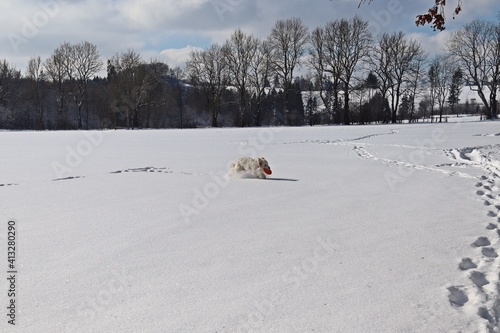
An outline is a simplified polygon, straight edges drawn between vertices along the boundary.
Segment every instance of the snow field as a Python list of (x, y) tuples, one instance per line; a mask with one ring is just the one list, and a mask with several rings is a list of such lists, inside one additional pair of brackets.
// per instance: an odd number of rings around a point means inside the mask
[[(300, 332), (415, 332), (494, 331), (498, 325), (500, 186), (498, 130), (497, 122), (465, 122), (441, 124), (391, 125), (347, 127), (210, 129), (190, 130), (74, 132), (0, 132), (0, 176), (1, 220), (15, 219), (19, 228), (19, 302), (18, 325), (14, 328), (1, 321), (0, 331), (39, 332)], [(241, 156), (265, 156), (274, 173), (267, 180), (226, 178), (229, 164)], [(4, 244), (6, 233), (0, 231), (0, 244)], [(0, 262), (6, 262), (5, 251), (0, 251)], [(0, 290), (6, 290), (6, 281), (2, 281)]]

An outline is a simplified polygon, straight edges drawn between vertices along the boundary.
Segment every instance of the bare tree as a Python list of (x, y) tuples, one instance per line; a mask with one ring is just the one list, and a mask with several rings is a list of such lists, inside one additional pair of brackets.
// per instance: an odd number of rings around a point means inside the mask
[(368, 28), (368, 22), (363, 20), (357, 16), (349, 20), (341, 19), (338, 23), (338, 31), (339, 35), (337, 39), (338, 43), (338, 56), (336, 60), (339, 62), (341, 74), (339, 77), (344, 86), (344, 124), (350, 124), (349, 105), (349, 99), (352, 79), (356, 71), (358, 70), (361, 63), (368, 59), (370, 52), (372, 40), (371, 34)]
[[(64, 96), (63, 85), (65, 80), (69, 81), (71, 91), (78, 113), (77, 125), (79, 129), (83, 128), (82, 113), (82, 109), (87, 93), (88, 81), (101, 70), (103, 63), (100, 59), (100, 56), (96, 46), (85, 41), (74, 45), (67, 42), (62, 43), (53, 53), (46, 63), (47, 72), (54, 82), (59, 86), (60, 107), (61, 120), (64, 104)], [(86, 126), (88, 127), (88, 109)]]
[(267, 82), (268, 84), (272, 68), (271, 51), (271, 47), (268, 41), (259, 41), (257, 50), (256, 50), (255, 54), (250, 63), (249, 80), (252, 94), (256, 101), (256, 111), (255, 118), (257, 126), (261, 126), (262, 115), (261, 104), (266, 94)]
[(448, 45), (450, 51), (458, 60), (470, 87), (477, 92), (486, 109), (486, 117), (491, 120), (496, 116), (497, 108), (497, 104), (496, 97), (500, 82), (500, 25), (481, 20), (474, 20), (453, 33)]
[[(431, 101), (437, 102), (439, 110), (439, 122), (442, 122), (443, 110), (449, 93), (449, 89), (451, 84), (451, 80), (453, 76), (453, 65), (451, 59), (449, 55), (438, 55), (433, 58), (430, 64), (429, 75), (429, 80), (431, 83)], [(431, 105), (431, 109), (433, 109), (433, 105)]]
[[(71, 45), (68, 53), (69, 57), (67, 60), (67, 73), (70, 80), (74, 83), (73, 98), (78, 110), (78, 128), (82, 129), (82, 107), (87, 94), (88, 81), (101, 70), (103, 63), (100, 58), (96, 45), (95, 45), (86, 41), (73, 45)], [(86, 126), (88, 129), (88, 119), (89, 113), (87, 109), (87, 117)]]
[(204, 94), (212, 116), (212, 126), (217, 128), (219, 112), (221, 107), (223, 93), (226, 89), (230, 82), (230, 78), (226, 58), (222, 47), (216, 44), (212, 44), (208, 49), (201, 51), (193, 51), (190, 56), (190, 59), (187, 61), (186, 66), (191, 82), (202, 90)]
[(168, 66), (160, 61), (153, 60), (149, 63), (144, 62), (141, 57), (135, 50), (130, 49), (127, 51), (116, 55), (111, 58), (108, 64), (108, 70), (109, 90), (111, 98), (112, 109), (114, 110), (114, 121), (116, 125), (116, 113), (123, 114), (126, 120), (126, 125), (127, 129), (141, 127), (140, 114), (140, 109), (146, 109), (146, 113), (144, 117), (146, 126), (149, 126), (149, 113), (152, 107), (156, 107), (163, 103), (160, 98), (153, 98), (153, 93), (162, 82), (162, 78), (168, 73)]
[(28, 98), (33, 106), (35, 114), (35, 128), (44, 130), (46, 128), (45, 123), (45, 112), (44, 108), (45, 96), (45, 88), (46, 74), (44, 73), (41, 59), (38, 55), (38, 57), (33, 57), (29, 59), (28, 64), (26, 71), (26, 76), (29, 81), (29, 85)]
[(125, 52), (113, 56), (109, 61), (108, 76), (109, 85), (114, 122), (116, 127), (116, 114), (119, 113), (125, 116), (127, 129), (133, 128), (133, 122), (134, 116), (137, 112), (137, 108), (143, 97), (144, 86), (140, 84), (140, 80), (137, 74), (138, 68), (143, 62), (141, 56), (134, 49), (130, 49)]
[(341, 73), (340, 62), (336, 60), (339, 56), (337, 50), (337, 35), (338, 24), (335, 22), (330, 22), (324, 27), (319, 27), (312, 31), (310, 38), (310, 51), (309, 64), (314, 70), (316, 80), (318, 84), (319, 94), (325, 108), (325, 111), (333, 117), (338, 114), (339, 96), (338, 88), (340, 83), (340, 77)]
[(8, 61), (4, 59), (0, 61), (0, 125), (8, 127), (14, 127), (14, 111), (9, 107), (10, 102), (14, 100), (17, 92), (16, 89), (16, 85), (19, 82), (21, 75), (20, 71), (18, 70), (12, 65), (7, 62)]
[(247, 93), (252, 59), (255, 57), (258, 47), (258, 40), (254, 36), (245, 34), (241, 29), (237, 29), (226, 42), (223, 47), (227, 61), (228, 69), (230, 74), (231, 84), (235, 86), (238, 91), (239, 101), (238, 110), (239, 108), (238, 116), (241, 127), (245, 125), (245, 115), (248, 104), (246, 97)]
[(14, 80), (15, 80), (20, 78), (20, 72), (15, 67), (8, 63), (6, 59), (2, 59), (4, 60), (0, 60), (0, 105), (4, 103), (8, 100), (12, 93)]
[(436, 104), (437, 96), (437, 84), (438, 70), (435, 64), (431, 64), (429, 68), (428, 74), (429, 86), (429, 98), (428, 98), (430, 109), (430, 117), (432, 123), (434, 119), (434, 108)]
[(65, 99), (64, 82), (68, 79), (65, 52), (66, 54), (66, 49), (62, 45), (54, 50), (50, 57), (46, 61), (44, 65), (48, 76), (52, 82), (56, 87), (57, 95), (58, 115), (57, 128), (62, 129), (66, 129), (67, 121), (65, 113)]
[(416, 56), (414, 62), (410, 72), (408, 76), (407, 85), (406, 91), (409, 98), (409, 108), (410, 116), (409, 121), (412, 122), (415, 118), (416, 114), (415, 103), (415, 99), (417, 95), (422, 95), (424, 90), (425, 74), (425, 64), (427, 55), (422, 53), (421, 56)]
[(390, 34), (385, 33), (380, 36), (378, 43), (375, 47), (371, 58), (372, 66), (372, 71), (376, 74), (379, 79), (381, 92), (384, 98), (390, 97), (391, 117), (391, 122), (396, 123), (397, 119), (397, 112), (404, 87), (415, 70), (415, 66), (418, 65), (424, 55), (423, 49), (419, 43), (413, 40), (407, 40), (405, 34), (401, 31), (396, 33)]
[(301, 59), (305, 52), (308, 38), (308, 30), (300, 18), (292, 18), (284, 20), (278, 20), (273, 27), (268, 40), (272, 48), (273, 67), (275, 72), (279, 77), (284, 91), (284, 96), (286, 120), (289, 124), (289, 93), (292, 86), (294, 71), (297, 67), (301, 65)]

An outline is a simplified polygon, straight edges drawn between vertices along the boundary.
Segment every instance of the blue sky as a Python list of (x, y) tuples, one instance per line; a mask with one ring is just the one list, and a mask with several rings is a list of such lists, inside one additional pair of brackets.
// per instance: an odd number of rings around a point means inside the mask
[(104, 61), (118, 52), (134, 49), (140, 53), (144, 59), (161, 58), (172, 66), (182, 65), (192, 48), (203, 48), (214, 42), (222, 43), (238, 27), (263, 39), (267, 36), (277, 19), (300, 17), (311, 30), (337, 18), (348, 18), (357, 15), (368, 21), (374, 34), (401, 30), (419, 41), (430, 52), (440, 52), (450, 33), (472, 19), (479, 18), (497, 20), (500, 4), (499, 0), (463, 0), (463, 11), (456, 19), (452, 20), (452, 10), (457, 0), (448, 0), (447, 29), (443, 32), (434, 32), (429, 26), (415, 27), (415, 15), (426, 12), (435, 0), (375, 0), (358, 8), (359, 0), (275, 0), (271, 1), (257, 0), (3, 0), (0, 4), (0, 30), (0, 59), (5, 58), (23, 72), (30, 57), (39, 56), (45, 59), (64, 41), (75, 43), (85, 40), (96, 44)]

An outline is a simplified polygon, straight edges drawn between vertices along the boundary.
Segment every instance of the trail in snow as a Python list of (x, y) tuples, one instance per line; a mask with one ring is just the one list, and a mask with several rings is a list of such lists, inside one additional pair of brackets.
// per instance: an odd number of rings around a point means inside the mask
[(463, 258), (458, 267), (469, 277), (470, 284), (449, 287), (449, 299), (452, 306), (462, 307), (466, 310), (476, 314), (485, 320), (484, 332), (497, 332), (500, 325), (500, 258), (498, 254), (500, 250), (500, 231), (499, 227), (500, 217), (500, 163), (492, 156), (498, 152), (499, 144), (480, 147), (469, 147), (448, 150), (444, 152), (459, 165), (469, 167), (480, 168), (484, 173), (476, 184), (475, 194), (483, 201), (485, 208), (485, 234), (472, 243), (473, 253), (472, 257)]
[[(468, 313), (474, 313), (485, 320), (484, 331), (489, 332), (497, 332), (500, 327), (500, 189), (500, 162), (494, 157), (500, 149), (500, 144), (494, 145), (448, 149), (443, 150), (435, 147), (421, 147), (405, 145), (391, 145), (383, 144), (379, 146), (393, 146), (397, 148), (405, 148), (420, 151), (420, 155), (423, 156), (438, 152), (449, 158), (453, 162), (427, 166), (422, 164), (379, 157), (368, 151), (367, 146), (378, 146), (374, 144), (360, 141), (382, 135), (398, 134), (393, 129), (390, 133), (374, 134), (348, 140), (307, 140), (296, 143), (314, 143), (340, 145), (354, 145), (353, 149), (360, 158), (379, 162), (390, 167), (411, 169), (438, 173), (449, 176), (456, 176), (471, 179), (477, 179), (477, 177), (462, 171), (453, 171), (442, 167), (460, 168), (466, 170), (472, 168), (478, 168), (483, 173), (476, 185), (477, 189), (475, 193), (483, 200), (486, 212), (485, 234), (480, 236), (471, 244), (472, 254), (468, 257), (464, 257), (458, 265), (458, 269), (467, 275), (469, 283), (465, 285), (454, 285), (447, 288), (449, 292), (448, 297), (450, 304), (458, 308), (463, 308)], [(498, 136), (499, 134), (481, 135), (482, 136)]]
[(110, 174), (131, 173), (161, 173), (172, 174), (174, 173), (188, 175), (197, 175), (194, 173), (182, 171), (173, 171), (166, 167), (155, 167), (149, 166), (147, 167), (136, 168), (132, 168), (121, 170), (117, 170), (109, 173), (112, 173)]
[(315, 143), (319, 144), (340, 145), (345, 145), (352, 144), (355, 142), (376, 137), (389, 135), (398, 134), (399, 132), (393, 129), (389, 131), (391, 132), (376, 133), (350, 139), (340, 139), (330, 140), (326, 139), (316, 140), (311, 140), (293, 141), (283, 143), (285, 144), (302, 144)]
[(356, 146), (352, 149), (362, 158), (377, 161), (379, 161), (389, 166), (401, 167), (410, 169), (427, 171), (441, 173), (450, 176), (457, 176), (465, 178), (475, 178), (475, 177), (464, 172), (452, 171), (447, 170), (434, 167), (431, 167), (419, 164), (412, 163), (403, 161), (377, 157), (369, 152), (362, 146)]
[[(202, 175), (202, 174), (184, 171), (180, 171), (172, 170), (167, 167), (155, 167), (150, 166), (146, 167), (132, 168), (127, 169), (117, 170), (109, 172), (111, 174), (116, 174), (139, 173), (156, 173), (171, 174), (194, 175)], [(52, 179), (53, 182), (83, 179), (88, 178), (88, 176), (79, 175), (77, 176), (71, 176), (59, 178)], [(0, 187), (18, 186), (23, 184), (11, 183), (6, 183), (4, 184), (0, 184)]]

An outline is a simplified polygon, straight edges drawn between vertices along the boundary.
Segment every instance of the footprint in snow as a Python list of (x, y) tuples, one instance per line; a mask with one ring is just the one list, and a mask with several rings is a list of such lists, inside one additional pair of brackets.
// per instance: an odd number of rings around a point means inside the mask
[(497, 217), (498, 213), (493, 211), (489, 211), (487, 215), (489, 217)]
[(498, 255), (494, 249), (490, 247), (483, 247), (482, 249), (482, 253), (485, 257), (492, 258), (497, 258), (498, 256)]
[(166, 170), (166, 168), (147, 167), (143, 167), (141, 168), (132, 168), (123, 170), (119, 170), (111, 172), (112, 173), (119, 173), (138, 172), (169, 172), (164, 170)]
[[(491, 323), (493, 320), (493, 319), (490, 314), (487, 308), (485, 307), (480, 307), (477, 314), (482, 318), (487, 320)], [(495, 332), (491, 330), (490, 330), (490, 332)]]
[(477, 247), (482, 247), (491, 245), (491, 244), (487, 237), (479, 237), (473, 244), (472, 242), (472, 246)]
[(486, 229), (490, 230), (494, 230), (494, 229), (498, 228), (498, 225), (493, 223), (489, 223)]
[(463, 258), (461, 262), (459, 264), (459, 269), (462, 270), (467, 270), (477, 268), (477, 265), (469, 258)]
[(180, 171), (173, 171), (166, 167), (143, 167), (139, 168), (132, 168), (110, 172), (111, 174), (132, 173), (158, 173), (171, 174), (175, 173), (187, 175), (194, 175), (193, 173)]
[(477, 271), (473, 271), (470, 276), (471, 281), (479, 288), (481, 288), (485, 285), (489, 284), (489, 282), (486, 278), (484, 273)]
[(462, 307), (469, 300), (467, 296), (463, 291), (456, 287), (453, 286), (448, 288), (449, 292), (450, 292), (449, 296), (449, 300), (450, 302), (453, 306)]
[(53, 181), (61, 181), (66, 180), (81, 179), (86, 177), (82, 176), (69, 176), (71, 177), (59, 178), (51, 180)]

